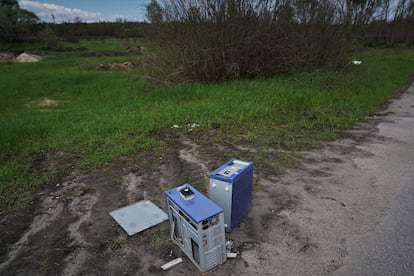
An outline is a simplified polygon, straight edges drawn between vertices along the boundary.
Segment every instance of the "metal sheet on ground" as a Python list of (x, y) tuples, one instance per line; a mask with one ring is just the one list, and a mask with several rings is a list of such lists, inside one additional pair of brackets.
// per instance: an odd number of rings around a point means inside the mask
[(144, 200), (146, 201), (141, 201), (129, 206), (123, 207), (109, 213), (116, 222), (127, 232), (129, 236), (133, 235), (147, 229), (160, 223), (168, 219), (167, 214), (149, 200)]

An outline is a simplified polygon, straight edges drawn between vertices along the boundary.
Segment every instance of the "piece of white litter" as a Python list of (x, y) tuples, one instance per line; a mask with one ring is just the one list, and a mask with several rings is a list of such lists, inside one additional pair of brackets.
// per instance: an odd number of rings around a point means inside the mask
[(362, 61), (360, 60), (354, 60), (351, 62), (355, 65), (359, 65), (362, 64)]
[(233, 259), (237, 257), (237, 253), (227, 252), (227, 258), (229, 259)]
[(200, 125), (197, 123), (193, 123), (191, 124), (187, 124), (188, 127), (191, 128), (199, 127)]
[(161, 266), (161, 267), (164, 271), (169, 269), (175, 266), (183, 261), (182, 258), (178, 258), (176, 259), (175, 259)]
[(172, 125), (171, 128), (180, 128), (180, 126), (178, 125)]

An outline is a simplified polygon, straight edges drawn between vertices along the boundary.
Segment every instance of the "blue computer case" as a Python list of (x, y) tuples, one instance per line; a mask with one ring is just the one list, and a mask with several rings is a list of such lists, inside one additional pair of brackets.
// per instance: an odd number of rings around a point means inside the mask
[(253, 169), (253, 163), (240, 160), (233, 158), (212, 172), (210, 174), (209, 196), (211, 200), (221, 207), (224, 211), (224, 222), (226, 231), (231, 231), (238, 225), (247, 213), (251, 205), (252, 193)]
[(165, 197), (167, 210), (170, 226), (170, 231), (171, 239), (176, 245), (180, 247), (192, 262), (198, 267), (201, 272), (205, 272), (226, 261), (225, 231), (224, 228), (224, 217), (223, 210), (213, 202), (189, 184), (185, 184), (165, 192)]

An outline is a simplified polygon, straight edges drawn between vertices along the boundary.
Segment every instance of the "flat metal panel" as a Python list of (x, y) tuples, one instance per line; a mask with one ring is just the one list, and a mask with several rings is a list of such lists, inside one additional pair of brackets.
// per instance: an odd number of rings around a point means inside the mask
[(140, 232), (158, 224), (168, 219), (168, 215), (149, 200), (144, 200), (146, 201), (141, 201), (129, 206), (124, 207), (110, 212), (110, 214), (117, 222), (128, 234), (130, 236)]
[(210, 179), (210, 186), (209, 195), (211, 200), (221, 207), (224, 211), (224, 222), (227, 226), (225, 227), (229, 228), (231, 227), (232, 207), (232, 202), (233, 186), (232, 184), (214, 179)]

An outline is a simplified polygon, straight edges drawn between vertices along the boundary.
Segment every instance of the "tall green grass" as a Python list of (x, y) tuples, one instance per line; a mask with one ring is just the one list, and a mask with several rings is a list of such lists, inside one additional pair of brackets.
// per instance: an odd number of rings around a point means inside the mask
[[(342, 130), (364, 120), (378, 109), (382, 103), (414, 73), (414, 53), (412, 49), (400, 50), (371, 50), (354, 57), (364, 61), (360, 66), (351, 65), (339, 72), (320, 71), (311, 73), (300, 73), (259, 80), (248, 80), (214, 84), (189, 83), (173, 87), (163, 87), (150, 91), (144, 90), (144, 83), (138, 71), (110, 72), (88, 69), (108, 59), (84, 58), (55, 53), (40, 63), (26, 64), (9, 64), (0, 66), (0, 210), (8, 210), (23, 207), (41, 182), (67, 174), (66, 164), (75, 163), (84, 168), (106, 165), (120, 157), (156, 149), (162, 149), (165, 143), (157, 139), (154, 133), (168, 129), (173, 125), (183, 126), (190, 123), (199, 123), (199, 131), (207, 131), (215, 125), (220, 125), (221, 133), (214, 138), (219, 143), (224, 140), (236, 143), (252, 143), (264, 147), (269, 146), (290, 149), (316, 145), (321, 141), (334, 138)], [(54, 163), (53, 175), (45, 175), (42, 162)], [(120, 60), (128, 57), (116, 57)]]

